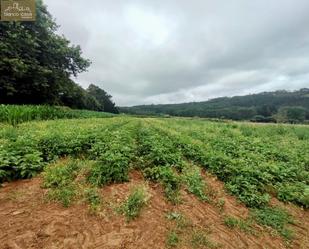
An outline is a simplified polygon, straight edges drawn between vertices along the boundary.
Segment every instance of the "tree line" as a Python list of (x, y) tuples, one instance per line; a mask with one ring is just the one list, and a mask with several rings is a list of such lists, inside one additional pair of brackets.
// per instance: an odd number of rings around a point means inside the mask
[(265, 92), (257, 94), (253, 94), (244, 96), (226, 97), (216, 98), (208, 101), (177, 104), (157, 105), (145, 105), (129, 107), (123, 107), (119, 109), (125, 113), (141, 115), (165, 115), (191, 117), (219, 118), (237, 120), (250, 120), (256, 122), (260, 122), (301, 123), (308, 122), (309, 118), (309, 88), (305, 88), (297, 91), (290, 92), (284, 90), (272, 92)]
[(56, 33), (58, 26), (41, 0), (37, 0), (36, 5), (37, 13), (35, 22), (0, 22), (0, 104), (38, 104), (63, 105), (75, 108), (118, 113), (118, 109), (112, 100), (112, 96), (99, 87), (92, 84), (85, 90), (71, 79), (87, 69), (92, 62), (82, 57), (82, 52), (80, 46), (73, 45), (63, 36), (61, 36)]

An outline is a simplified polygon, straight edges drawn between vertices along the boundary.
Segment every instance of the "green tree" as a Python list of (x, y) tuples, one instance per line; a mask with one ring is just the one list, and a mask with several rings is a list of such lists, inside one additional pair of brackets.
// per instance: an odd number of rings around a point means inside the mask
[(278, 122), (282, 122), (297, 123), (304, 122), (304, 121), (306, 117), (306, 109), (302, 107), (294, 106), (287, 106), (285, 107), (281, 107), (278, 112), (275, 116), (275, 118), (277, 121)]
[(100, 103), (102, 110), (102, 111), (114, 113), (120, 113), (112, 100), (112, 96), (107, 93), (102, 89), (95, 85), (91, 84), (90, 84), (87, 90), (88, 93), (92, 96)]
[(69, 80), (65, 85), (64, 83), (61, 89), (59, 100), (61, 105), (70, 106), (71, 108), (82, 109), (88, 109), (96, 111), (102, 111), (102, 109), (100, 103), (84, 89), (72, 81)]
[(66, 84), (71, 84), (70, 77), (75, 76), (79, 73), (85, 71), (91, 62), (81, 57), (81, 47), (72, 45), (65, 37), (56, 34), (57, 26), (52, 17), (41, 0), (36, 0), (37, 18), (35, 22), (0, 22), (0, 103), (21, 104), (27, 103), (38, 104), (44, 103), (53, 104), (59, 102), (61, 91)]

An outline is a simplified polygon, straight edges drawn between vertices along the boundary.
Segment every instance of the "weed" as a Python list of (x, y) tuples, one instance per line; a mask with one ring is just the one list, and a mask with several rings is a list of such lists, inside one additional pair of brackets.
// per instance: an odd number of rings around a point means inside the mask
[(225, 203), (225, 200), (221, 198), (217, 201), (216, 205), (219, 209), (221, 213), (224, 209)]
[(199, 230), (194, 230), (192, 235), (190, 243), (191, 243), (193, 249), (194, 248), (218, 248), (218, 245), (217, 245), (211, 241), (203, 231)]
[(64, 207), (69, 207), (75, 199), (77, 195), (77, 189), (76, 185), (72, 184), (70, 184), (68, 185), (62, 186), (52, 189), (49, 190), (47, 197), (50, 200), (61, 202)]
[(177, 212), (170, 212), (166, 214), (166, 218), (170, 220), (180, 220), (182, 218), (182, 214)]
[(43, 175), (43, 186), (46, 188), (53, 188), (62, 187), (71, 184), (75, 178), (77, 173), (77, 171), (80, 167), (80, 165), (79, 161), (70, 159), (66, 159), (58, 162), (47, 167), (46, 167), (45, 171)]
[(177, 233), (175, 233), (177, 232), (173, 230), (169, 232), (167, 236), (166, 245), (169, 247), (175, 247), (179, 244), (180, 240), (180, 239)]
[(91, 212), (93, 213), (97, 213), (100, 209), (101, 203), (102, 202), (101, 197), (97, 190), (98, 189), (92, 188), (86, 188), (84, 191), (84, 195), (87, 202), (89, 203)]
[(144, 186), (138, 186), (131, 190), (130, 194), (125, 202), (120, 208), (120, 212), (124, 214), (126, 217), (128, 222), (134, 219), (139, 216), (142, 209), (146, 204), (149, 198), (146, 187)]
[(79, 187), (74, 181), (79, 171), (83, 165), (81, 161), (68, 158), (69, 159), (62, 160), (58, 162), (47, 167), (43, 175), (43, 186), (49, 189), (47, 196), (48, 200), (59, 201), (65, 207), (70, 206), (72, 202), (76, 199), (79, 194)]
[(229, 216), (228, 216), (224, 218), (224, 223), (227, 227), (232, 228), (232, 229), (237, 228), (247, 233), (251, 233), (253, 232), (252, 227), (251, 221), (242, 219)]

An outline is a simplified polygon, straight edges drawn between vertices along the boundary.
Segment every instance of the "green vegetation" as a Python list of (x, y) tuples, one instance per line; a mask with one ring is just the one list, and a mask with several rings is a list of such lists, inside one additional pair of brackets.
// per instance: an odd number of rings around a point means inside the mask
[(252, 215), (257, 222), (262, 225), (264, 225), (270, 227), (274, 229), (282, 236), (286, 239), (292, 239), (293, 237), (293, 232), (289, 229), (286, 226), (291, 223), (293, 223), (293, 220), (291, 216), (283, 209), (276, 207), (265, 207), (267, 208), (259, 209), (253, 209), (252, 211)]
[(81, 162), (74, 160), (64, 160), (54, 164), (50, 165), (45, 169), (44, 176), (43, 187), (49, 188), (48, 197), (51, 201), (52, 200), (58, 201), (64, 205), (62, 206), (68, 207), (74, 200), (77, 196), (78, 192), (77, 189), (77, 185), (74, 181), (77, 175), (77, 173), (81, 166)]
[(84, 197), (87, 203), (89, 203), (91, 212), (93, 213), (97, 213), (100, 209), (102, 202), (101, 196), (100, 195), (97, 189), (92, 187), (89, 187), (84, 189)]
[(176, 204), (180, 202), (179, 189), (180, 191), (181, 182), (179, 177), (171, 168), (167, 167), (157, 167), (159, 166), (151, 168), (146, 168), (144, 171), (144, 176), (148, 179), (153, 181), (162, 183), (163, 187), (164, 187), (164, 191), (166, 198), (174, 204)]
[(219, 246), (211, 241), (204, 232), (203, 232), (199, 230), (195, 230), (193, 233), (191, 240), (192, 249), (193, 248), (218, 248)]
[(168, 247), (177, 247), (177, 246), (180, 241), (178, 234), (174, 231), (170, 231), (167, 236), (167, 238), (166, 243)]
[[(236, 196), (249, 207), (262, 207), (267, 206), (271, 195), (274, 195), (283, 201), (288, 200), (292, 201), (297, 204), (308, 208), (308, 191), (304, 191), (308, 187), (309, 181), (308, 169), (309, 155), (306, 151), (309, 151), (307, 139), (303, 140), (297, 137), (296, 130), (308, 134), (309, 132), (308, 127), (284, 126), (273, 125), (267, 126), (252, 126), (243, 124), (223, 123), (213, 123), (201, 121), (194, 121), (181, 119), (177, 120), (165, 119), (167, 120), (152, 120), (152, 125), (156, 127), (161, 134), (174, 141), (174, 147), (180, 148), (185, 157), (199, 164), (214, 174), (221, 180), (226, 183), (226, 187), (229, 192)], [(283, 190), (286, 186), (293, 186), (292, 198), (283, 197)], [(248, 132), (244, 134), (244, 130), (246, 131), (250, 130), (250, 135)]]
[(149, 198), (146, 187), (144, 186), (138, 186), (133, 189), (132, 189), (130, 194), (125, 202), (120, 208), (120, 212), (124, 214), (126, 217), (128, 222), (134, 219), (139, 216), (142, 209), (146, 204)]
[(184, 180), (187, 186), (188, 191), (198, 197), (200, 200), (204, 201), (208, 201), (209, 199), (205, 193), (206, 184), (201, 175), (199, 167), (189, 166), (185, 169), (184, 176)]
[(198, 102), (175, 104), (145, 105), (120, 108), (121, 112), (136, 115), (153, 115), (162, 116), (166, 115), (188, 117), (198, 117), (218, 119), (246, 120), (250, 120), (254, 122), (259, 122), (302, 123), (309, 120), (309, 89), (304, 88), (293, 92), (284, 91), (268, 92), (243, 96), (227, 97), (218, 98), (203, 102)]
[(198, 226), (193, 224), (189, 219), (180, 213), (175, 212), (171, 212), (166, 215), (167, 219), (173, 221), (174, 225), (167, 235), (166, 243), (168, 247), (173, 248), (171, 247), (176, 247), (180, 245), (186, 245), (185, 249), (186, 248), (218, 248), (221, 246), (212, 242), (209, 238), (209, 231), (206, 230)]
[[(202, 174), (202, 169), (214, 175), (225, 184), (226, 190), (252, 210), (252, 218), (260, 224), (274, 228), (284, 237), (289, 238), (291, 234), (287, 226), (291, 220), (276, 208), (270, 208), (269, 200), (273, 196), (284, 202), (290, 202), (305, 208), (309, 208), (309, 175), (308, 171), (309, 159), (309, 129), (305, 126), (281, 125), (257, 125), (229, 122), (225, 123), (207, 122), (203, 120), (173, 119), (141, 119), (124, 116), (118, 116), (105, 119), (74, 119), (43, 121), (36, 121), (29, 123), (22, 123), (15, 127), (7, 124), (0, 127), (0, 182), (30, 178), (44, 170), (44, 186), (49, 189), (49, 198), (61, 202), (65, 207), (78, 200), (83, 200), (89, 204), (91, 210), (95, 212), (100, 211), (101, 199), (97, 188), (105, 185), (129, 181), (129, 171), (133, 169), (141, 171), (146, 179), (160, 184), (168, 201), (175, 205), (181, 202), (180, 190), (184, 189), (201, 201), (210, 201), (211, 194)], [(124, 214), (130, 219), (138, 215), (145, 196), (141, 192), (137, 191), (132, 193), (123, 207)], [(247, 221), (237, 220), (228, 217), (225, 222), (228, 226), (250, 231), (250, 225)], [(223, 198), (213, 202), (222, 212), (225, 204)], [(174, 214), (177, 224), (181, 225), (180, 218)]]
[(87, 182), (85, 177), (90, 168), (93, 166), (93, 162), (84, 160), (69, 158), (65, 158), (49, 165), (49, 166), (45, 168), (43, 175), (43, 187), (48, 189), (47, 199), (59, 202), (65, 207), (69, 207), (75, 200), (83, 200), (90, 205), (89, 206), (91, 213), (97, 213), (100, 209), (101, 204), (102, 200), (97, 188), (90, 186)]
[(252, 226), (252, 222), (251, 220), (247, 220), (233, 217), (229, 216), (228, 216), (224, 218), (224, 224), (230, 228), (234, 229), (235, 228), (241, 229), (240, 230), (248, 233), (252, 233), (253, 231)]
[[(118, 109), (116, 108), (111, 96), (97, 86), (92, 85), (86, 90), (80, 86), (73, 82), (72, 78), (85, 71), (91, 64), (89, 60), (83, 58), (80, 46), (72, 45), (63, 35), (59, 35), (57, 31), (58, 26), (44, 4), (42, 0), (36, 0), (36, 22), (0, 22), (0, 87), (0, 104), (42, 104), (68, 106), (75, 109), (84, 109), (114, 113), (118, 113)], [(53, 115), (58, 115), (53, 112)]]
[(16, 105), (0, 105), (0, 121), (15, 126), (20, 123), (26, 122), (34, 120), (47, 120), (62, 119), (85, 118), (98, 118), (113, 117), (114, 115), (110, 113), (90, 111), (84, 110), (74, 110), (67, 107), (48, 106), (30, 105), (22, 105), (24, 106)]
[(30, 178), (34, 176), (44, 168), (46, 164), (50, 163), (62, 157), (69, 156), (77, 157), (84, 156), (91, 158), (96, 159), (91, 150), (94, 144), (99, 143), (103, 143), (107, 137), (112, 139), (113, 135), (113, 130), (127, 122), (125, 119), (117, 119), (117, 123), (112, 119), (60, 120), (56, 121), (25, 123), (20, 125), (16, 128), (8, 126), (0, 130), (0, 182), (23, 178)]

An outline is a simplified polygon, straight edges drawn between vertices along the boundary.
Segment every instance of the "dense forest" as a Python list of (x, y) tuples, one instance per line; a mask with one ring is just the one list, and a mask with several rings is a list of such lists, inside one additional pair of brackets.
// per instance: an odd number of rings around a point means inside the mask
[(71, 79), (80, 73), (86, 71), (90, 65), (90, 61), (82, 57), (82, 52), (80, 46), (73, 45), (63, 36), (56, 34), (58, 27), (51, 15), (41, 0), (36, 1), (37, 14), (35, 22), (0, 22), (0, 104), (38, 104), (61, 105), (68, 106), (74, 108), (118, 113), (118, 109), (115, 106), (110, 95), (95, 85), (90, 85), (87, 91), (77, 84)]
[(284, 91), (266, 92), (244, 96), (226, 97), (217, 98), (202, 102), (198, 102), (175, 104), (145, 105), (129, 107), (122, 107), (120, 110), (125, 113), (141, 115), (167, 115), (176, 116), (218, 118), (237, 120), (249, 120), (259, 122), (284, 122), (297, 123), (308, 122), (305, 120), (309, 120), (309, 88), (304, 88), (294, 92)]

